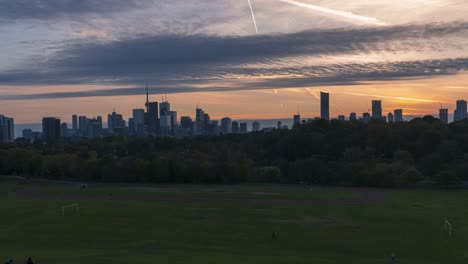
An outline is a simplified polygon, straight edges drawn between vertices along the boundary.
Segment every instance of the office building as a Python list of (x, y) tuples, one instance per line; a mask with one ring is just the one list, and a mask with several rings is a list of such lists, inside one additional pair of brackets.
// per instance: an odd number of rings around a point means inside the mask
[(42, 128), (43, 140), (47, 142), (48, 143), (56, 142), (60, 139), (61, 125), (60, 119), (52, 117), (44, 117), (42, 121)]
[(345, 116), (343, 115), (339, 115), (338, 118), (339, 121), (345, 121)]
[(76, 131), (77, 129), (78, 131), (78, 119), (77, 115), (73, 115), (72, 118), (72, 129)]
[(125, 122), (121, 114), (117, 114), (114, 109), (111, 115), (110, 113), (108, 116), (108, 127), (110, 131), (110, 132), (114, 132), (116, 129), (125, 128)]
[(68, 127), (67, 123), (62, 123), (61, 126), (60, 131), (61, 129), (60, 133), (61, 137), (67, 137), (69, 136)]
[(181, 127), (184, 129), (191, 129), (192, 127), (192, 118), (188, 116), (182, 116), (181, 119), (180, 124), (181, 122)]
[(103, 128), (103, 121), (102, 116), (97, 116), (97, 120), (101, 129)]
[(238, 134), (239, 132), (239, 123), (237, 121), (233, 121), (232, 124), (232, 133), (234, 134)]
[(153, 135), (157, 134), (159, 126), (158, 102), (150, 102), (148, 103), (147, 104), (147, 112), (145, 115), (145, 126), (146, 124), (148, 134)]
[(459, 121), (467, 118), (467, 101), (463, 100), (457, 100), (456, 105), (456, 109), (454, 113), (454, 121)]
[(85, 134), (87, 130), (87, 128), (88, 118), (85, 116), (79, 116), (78, 120), (79, 130), (83, 133), (81, 134)]
[(134, 135), (140, 135), (140, 136), (144, 134), (145, 126), (145, 113), (144, 109), (134, 109), (133, 108), (131, 122), (129, 118), (129, 129), (131, 134)]
[(439, 117), (440, 121), (444, 124), (448, 124), (448, 109), (444, 108), (441, 108), (439, 111)]
[(254, 121), (252, 124), (252, 131), (255, 132), (260, 131), (261, 127), (260, 123), (258, 121)]
[(171, 111), (170, 107), (170, 103), (166, 101), (165, 102), (161, 102), (160, 105), (159, 110), (160, 108), (160, 113), (159, 111), (160, 116), (166, 115), (170, 115), (170, 111)]
[(405, 121), (403, 119), (403, 110), (401, 109), (398, 109), (394, 110), (394, 122), (401, 122)]
[(382, 105), (380, 100), (372, 100), (372, 119), (382, 119)]
[(365, 113), (363, 113), (363, 122), (367, 123), (371, 119), (371, 115), (367, 112)]
[(204, 135), (206, 132), (205, 118), (205, 114), (203, 110), (201, 108), (197, 108), (196, 111), (195, 117), (194, 132), (195, 135)]
[(87, 136), (89, 138), (93, 138), (100, 137), (102, 133), (102, 126), (101, 122), (97, 119), (91, 119), (88, 121), (86, 137)]
[(0, 115), (0, 143), (3, 144), (10, 143), (14, 141), (15, 140), (14, 129), (14, 120), (13, 118), (5, 117), (4, 115)]
[(387, 116), (387, 119), (388, 123), (394, 123), (394, 114), (390, 112), (389, 112)]
[(229, 134), (232, 133), (232, 122), (231, 118), (227, 117), (225, 117), (221, 119), (221, 133), (225, 134)]
[(349, 119), (350, 121), (354, 121), (357, 120), (357, 114), (353, 112), (351, 113), (350, 114)]
[(320, 94), (320, 98), (321, 106), (320, 104), (321, 114), (321, 119), (329, 120), (330, 118), (330, 114), (329, 110), (330, 106), (329, 101), (329, 93), (321, 92)]
[(293, 126), (300, 125), (301, 123), (301, 117), (298, 113), (297, 115), (294, 115), (293, 118)]
[(171, 132), (173, 133), (178, 123), (178, 121), (177, 112), (175, 111), (170, 111), (169, 114), (170, 118), (170, 122)]
[(279, 121), (277, 123), (277, 129), (282, 129), (282, 123), (283, 122)]
[(245, 123), (240, 123), (239, 126), (239, 133), (244, 134), (248, 133), (247, 127), (247, 123), (243, 122)]

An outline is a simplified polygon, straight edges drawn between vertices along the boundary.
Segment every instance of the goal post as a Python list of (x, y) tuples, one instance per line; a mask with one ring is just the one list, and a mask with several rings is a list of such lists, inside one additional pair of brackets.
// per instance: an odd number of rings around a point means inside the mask
[(79, 204), (70, 204), (72, 205), (68, 205), (62, 206), (62, 216), (65, 216), (66, 210), (69, 209), (73, 210), (75, 213), (79, 213)]

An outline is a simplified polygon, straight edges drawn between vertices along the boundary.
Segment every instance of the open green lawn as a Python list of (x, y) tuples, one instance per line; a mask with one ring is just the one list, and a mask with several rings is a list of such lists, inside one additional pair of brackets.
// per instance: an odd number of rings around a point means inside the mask
[[(272, 263), (345, 263), (368, 264), (389, 263), (389, 255), (395, 251), (399, 263), (468, 263), (468, 192), (392, 190), (364, 190), (340, 188), (309, 188), (294, 186), (166, 186), (92, 185), (86, 190), (81, 190), (74, 184), (31, 183), (22, 186), (11, 182), (0, 182), (0, 262), (12, 257), (18, 263), (22, 263), (30, 255), (42, 264), (105, 263)], [(80, 203), (79, 215), (68, 210), (64, 218), (61, 214), (61, 206), (74, 203)], [(453, 236), (449, 237), (443, 228), (443, 220), (447, 217), (454, 225)], [(273, 241), (271, 237), (273, 231), (277, 232), (278, 240)]]

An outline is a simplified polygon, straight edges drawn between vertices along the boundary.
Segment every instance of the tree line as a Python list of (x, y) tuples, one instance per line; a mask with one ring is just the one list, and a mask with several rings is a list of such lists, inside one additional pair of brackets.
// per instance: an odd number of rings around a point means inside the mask
[(468, 179), (468, 120), (447, 125), (430, 116), (406, 122), (388, 124), (379, 120), (373, 120), (366, 124), (358, 121), (318, 120), (295, 126), (292, 130), (278, 129), (270, 133), (256, 132), (243, 135), (227, 135), (210, 137), (162, 138), (143, 137), (125, 138), (114, 137), (85, 140), (77, 144), (69, 143), (44, 144), (41, 140), (31, 144), (20, 142), (0, 146), (0, 175), (18, 175), (32, 178), (69, 179), (84, 181), (162, 183), (191, 183), (228, 184), (248, 182), (275, 183), (393, 187), (409, 187), (424, 183), (448, 187), (456, 185)]

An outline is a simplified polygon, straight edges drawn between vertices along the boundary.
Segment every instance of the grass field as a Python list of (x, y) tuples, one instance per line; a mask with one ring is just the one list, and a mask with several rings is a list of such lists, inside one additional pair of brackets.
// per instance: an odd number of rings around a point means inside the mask
[[(395, 252), (399, 263), (468, 263), (468, 192), (373, 190), (337, 188), (309, 188), (294, 186), (167, 186), (91, 185), (85, 190), (80, 190), (77, 185), (69, 184), (35, 183), (21, 185), (11, 182), (0, 182), (0, 260), (11, 258), (21, 264), (29, 255), (38, 260), (40, 264), (105, 263), (270, 263), (308, 263), (323, 264), (327, 263), (368, 264), (389, 263), (390, 253)], [(63, 218), (60, 206), (79, 202), (80, 208), (78, 215), (70, 209)], [(443, 220), (447, 217), (452, 222), (454, 229), (452, 238), (443, 231)], [(272, 240), (272, 231), (277, 232), (278, 240)]]

